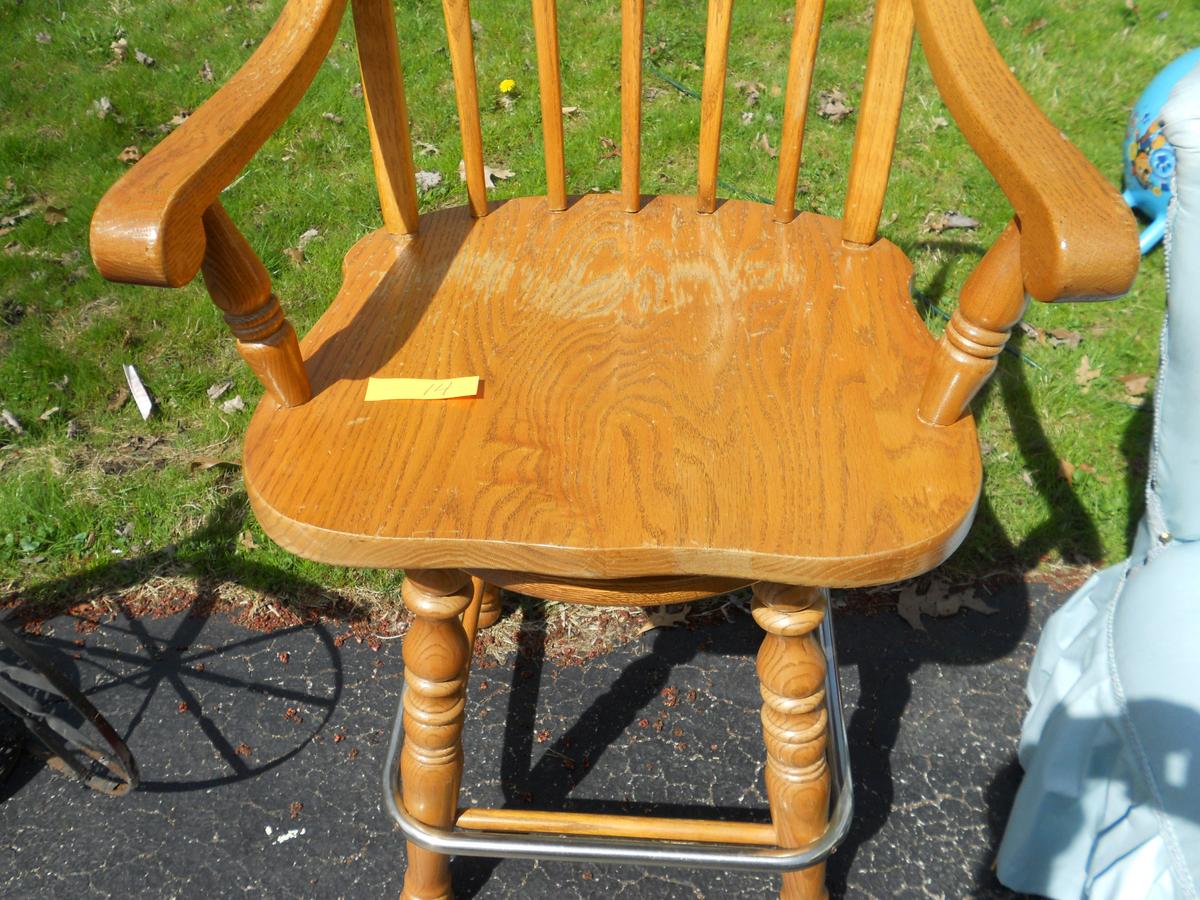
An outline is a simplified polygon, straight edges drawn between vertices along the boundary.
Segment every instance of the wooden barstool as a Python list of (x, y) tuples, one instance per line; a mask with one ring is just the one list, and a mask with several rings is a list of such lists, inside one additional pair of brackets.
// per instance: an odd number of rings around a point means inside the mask
[[(244, 67), (105, 194), (92, 221), (91, 252), (102, 274), (113, 280), (178, 287), (200, 273), (266, 392), (245, 435), (245, 487), (264, 531), (293, 553), (332, 564), (405, 568), (404, 600), (415, 618), (404, 648), (407, 687), (386, 782), (389, 807), (410, 838), (406, 898), (449, 897), (449, 852), (776, 869), (790, 898), (823, 895), (821, 864), (849, 820), (848, 778), (824, 588), (880, 584), (926, 572), (951, 554), (971, 525), (982, 473), (970, 404), (1031, 296), (1044, 300), (1118, 295), (1129, 287), (1139, 259), (1133, 219), (1116, 192), (1033, 105), (993, 47), (971, 0), (877, 0), (843, 218), (795, 212), (797, 175), (823, 3), (797, 0), (774, 204), (716, 199), (732, 0), (709, 0), (696, 196), (643, 196), (640, 173), (643, 0), (622, 0), (621, 191), (570, 199), (565, 181), (556, 0), (532, 0), (546, 161), (547, 195), (488, 202), (468, 0), (443, 0), (462, 139), (468, 205), (420, 216), (394, 16), (389, 0), (352, 0), (364, 95), (384, 227), (360, 240), (345, 258), (343, 288), (302, 342), (286, 319), (264, 268), (217, 199), (302, 96), (335, 36), (346, 0), (287, 0), (278, 23)], [(498, 586), (568, 603), (637, 604), (690, 601), (753, 583), (755, 619), (767, 633), (758, 659), (772, 824), (753, 825), (457, 808), (467, 662), (476, 629), (495, 621)], [(931, 337), (911, 302), (909, 260), (877, 235), (915, 29), (950, 113), (1011, 200), (1016, 216), (974, 271), (941, 340)]]

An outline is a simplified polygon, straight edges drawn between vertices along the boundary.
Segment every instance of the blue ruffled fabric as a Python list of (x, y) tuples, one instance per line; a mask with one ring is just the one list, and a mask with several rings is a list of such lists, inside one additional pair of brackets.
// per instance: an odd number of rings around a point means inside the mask
[(1200, 71), (1199, 67), (1179, 83), (1163, 111), (1167, 135), (1177, 153), (1177, 172), (1167, 234), (1168, 312), (1163, 334), (1146, 510), (1129, 560), (1093, 576), (1046, 624), (1026, 687), (1031, 706), (1023, 725), (1019, 757), (1025, 772), (997, 859), (998, 876), (1009, 888), (1056, 898), (1150, 898), (1197, 898), (1200, 881), (1200, 417), (1196, 414), (1200, 399)]

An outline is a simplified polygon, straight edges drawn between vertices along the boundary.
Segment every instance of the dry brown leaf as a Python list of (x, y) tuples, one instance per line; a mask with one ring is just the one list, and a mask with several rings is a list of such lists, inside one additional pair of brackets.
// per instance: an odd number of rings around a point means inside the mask
[(1069, 461), (1062, 458), (1059, 462), (1059, 474), (1066, 482), (1070, 483), (1073, 481), (1075, 472), (1077, 467)]
[(1044, 17), (1041, 17), (1031, 22), (1024, 28), (1022, 33), (1027, 36), (1035, 33), (1045, 28), (1049, 25), (1048, 19)]
[(1103, 484), (1107, 484), (1111, 482), (1110, 478), (1097, 472), (1096, 468), (1092, 465), (1087, 463), (1081, 463), (1076, 467), (1077, 471), (1086, 473), (1094, 477)]
[(1019, 327), (1023, 335), (1041, 343), (1045, 343), (1045, 332), (1041, 329), (1023, 321), (1019, 323)]
[(245, 529), (240, 533), (238, 541), (239, 545), (246, 549), (251, 550), (259, 548), (250, 529)]
[(43, 212), (43, 218), (46, 223), (52, 226), (64, 223), (68, 220), (65, 209), (53, 206), (47, 206)]
[(198, 73), (201, 80), (207, 82), (212, 82), (214, 79), (214, 74), (209, 60), (205, 59), (203, 64)]
[(927, 214), (921, 226), (922, 231), (928, 233), (940, 233), (947, 230), (958, 229), (973, 229), (979, 226), (978, 220), (954, 210), (949, 210), (944, 212), (931, 211)]
[[(509, 179), (515, 177), (515, 171), (504, 169), (495, 169), (486, 165), (484, 167), (484, 176), (485, 184), (488, 189), (494, 189), (496, 179)], [(459, 169), (459, 173), (460, 181), (466, 181), (465, 161), (460, 160)]]
[(188, 472), (205, 471), (218, 467), (240, 468), (240, 462), (225, 460), (210, 456), (201, 455), (193, 458), (188, 462)]
[(246, 407), (244, 402), (240, 395), (235, 396), (223, 402), (220, 407), (221, 411), (227, 414), (244, 411)]
[(191, 114), (191, 110), (182, 109), (168, 122), (158, 127), (160, 132), (168, 133), (183, 124)]
[(599, 139), (601, 147), (605, 151), (599, 156), (600, 160), (620, 157), (620, 148), (616, 141), (611, 138), (605, 137)]
[(1065, 346), (1071, 349), (1077, 349), (1082, 340), (1082, 334), (1078, 332), (1062, 328), (1055, 328), (1045, 332), (1051, 346)]
[(110, 395), (107, 405), (107, 410), (111, 412), (118, 410), (130, 399), (130, 393), (127, 387), (121, 386)]
[(441, 184), (443, 179), (440, 173), (435, 171), (422, 170), (415, 172), (415, 181), (419, 192), (424, 193)]
[(924, 594), (917, 592), (917, 582), (911, 583), (904, 588), (897, 597), (897, 612), (913, 629), (924, 630), (922, 615), (928, 615), (938, 617), (947, 617), (957, 613), (964, 608), (990, 615), (998, 611), (975, 596), (973, 592), (956, 591), (944, 582), (935, 579)]
[(1135, 374), (1130, 374), (1118, 376), (1117, 380), (1123, 383), (1127, 394), (1132, 397), (1141, 397), (1147, 392), (1149, 383), (1151, 379), (1151, 375)]
[(118, 61), (123, 61), (127, 58), (128, 52), (128, 41), (123, 36), (110, 43), (110, 49), (114, 57)]
[(232, 379), (228, 379), (213, 384), (206, 390), (206, 394), (211, 402), (215, 402), (229, 390), (233, 387), (234, 383)]
[(43, 31), (38, 31), (35, 36), (36, 41), (41, 44), (48, 44), (51, 42), (52, 38), (50, 34)]
[(829, 90), (823, 90), (819, 92), (817, 114), (834, 123), (838, 123), (854, 113), (854, 108), (848, 104), (848, 99), (844, 92), (837, 88)]
[(644, 634), (657, 628), (665, 628), (676, 627), (687, 623), (690, 608), (688, 604), (650, 606), (644, 609), (648, 621), (639, 628), (638, 634)]
[(1079, 365), (1075, 371), (1075, 382), (1087, 391), (1092, 381), (1101, 375), (1101, 367), (1091, 368), (1091, 363), (1086, 353), (1080, 361)]
[(766, 86), (760, 82), (755, 82), (742, 80), (735, 82), (734, 87), (745, 95), (745, 105), (749, 107), (757, 105), (761, 96), (762, 92), (766, 90)]
[(562, 114), (570, 119), (575, 116), (580, 112), (580, 108), (576, 106), (565, 106), (561, 107)]
[(775, 159), (778, 155), (778, 149), (771, 147), (768, 136), (766, 132), (761, 132), (755, 139), (753, 143), (754, 146), (764, 151), (770, 157)]
[(121, 162), (128, 164), (133, 164), (140, 160), (142, 156), (140, 149), (135, 145), (131, 145), (126, 147), (117, 155), (116, 159)]
[(299, 266), (303, 265), (305, 261), (305, 257), (303, 249), (296, 247), (284, 248), (283, 252), (295, 266)]

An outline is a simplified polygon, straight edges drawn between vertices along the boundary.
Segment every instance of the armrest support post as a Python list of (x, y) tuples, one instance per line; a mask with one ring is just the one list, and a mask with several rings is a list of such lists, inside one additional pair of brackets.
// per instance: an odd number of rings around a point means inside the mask
[(952, 315), (933, 354), (931, 369), (927, 376), (918, 413), (923, 422), (935, 425), (951, 425), (963, 415), (971, 401), (996, 368), (997, 359), (1028, 303), (1021, 272), (1021, 236), (1016, 220), (1010, 223), (969, 276), (962, 290), (959, 306)]
[(269, 273), (217, 200), (205, 210), (202, 219), (206, 245), (201, 271), (212, 300), (223, 311), (225, 320), (238, 341), (238, 350), (268, 392), (279, 404), (289, 407), (301, 405), (311, 399), (311, 391), (295, 331), (284, 315), (277, 298), (272, 292)]

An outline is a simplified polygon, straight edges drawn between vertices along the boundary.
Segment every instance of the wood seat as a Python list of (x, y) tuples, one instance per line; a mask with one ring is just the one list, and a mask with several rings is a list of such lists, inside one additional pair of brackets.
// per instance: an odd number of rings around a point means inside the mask
[[(633, 216), (611, 195), (585, 195), (564, 212), (550, 213), (543, 197), (505, 201), (480, 220), (457, 208), (426, 216), (419, 237), (369, 234), (347, 255), (345, 286), (302, 343), (313, 399), (293, 409), (266, 402), (258, 408), (246, 438), (245, 479), (255, 512), (271, 538), (302, 556), (343, 565), (509, 569), (588, 578), (692, 574), (837, 585), (865, 584), (924, 572), (954, 550), (972, 513), (980, 486), (980, 461), (972, 421), (936, 428), (915, 415), (934, 343), (907, 294), (910, 265), (899, 249), (883, 240), (868, 248), (843, 248), (839, 221), (807, 213), (780, 225), (766, 205), (728, 200), (712, 215), (697, 214), (694, 198), (656, 197)], [(365, 401), (368, 376), (436, 378), (481, 375), (481, 396), (454, 401)]]

